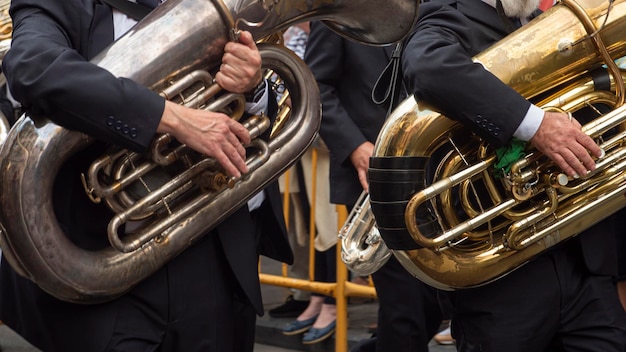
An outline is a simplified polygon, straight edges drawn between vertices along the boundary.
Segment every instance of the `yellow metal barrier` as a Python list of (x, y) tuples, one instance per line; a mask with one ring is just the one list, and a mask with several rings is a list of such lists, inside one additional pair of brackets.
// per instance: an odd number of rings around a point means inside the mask
[[(341, 241), (337, 241), (336, 251), (337, 269), (336, 283), (314, 282), (315, 255), (314, 240), (316, 232), (315, 217), (316, 193), (317, 181), (316, 177), (317, 159), (318, 150), (312, 149), (312, 175), (310, 204), (309, 243), (309, 271), (308, 280), (293, 278), (288, 277), (287, 265), (283, 263), (282, 268), (282, 275), (274, 275), (263, 273), (261, 263), (259, 267), (259, 274), (261, 284), (304, 290), (336, 298), (337, 314), (335, 340), (335, 352), (348, 352), (348, 297), (359, 297), (376, 298), (376, 293), (373, 286), (366, 286), (350, 282), (347, 269), (341, 258)], [(289, 224), (290, 215), (289, 198), (289, 171), (287, 171), (287, 181), (283, 188), (284, 194), (284, 214), (286, 223)], [(348, 212), (345, 206), (336, 206), (338, 217), (337, 233), (346, 220)]]

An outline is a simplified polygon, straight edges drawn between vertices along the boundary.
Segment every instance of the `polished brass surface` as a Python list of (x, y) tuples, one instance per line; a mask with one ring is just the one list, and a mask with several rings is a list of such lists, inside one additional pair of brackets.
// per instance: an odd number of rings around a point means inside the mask
[[(597, 170), (578, 179), (570, 179), (537, 151), (528, 148), (524, 157), (513, 164), (510, 172), (499, 178), (493, 166), (496, 158), (493, 148), (458, 123), (441, 114), (424, 102), (407, 99), (393, 112), (380, 133), (374, 152), (375, 157), (432, 156), (438, 151), (449, 151), (434, 168), (434, 181), (413, 195), (405, 210), (405, 221), (410, 235), (421, 248), (408, 250), (393, 250), (394, 254), (408, 271), (421, 280), (435, 287), (446, 290), (480, 286), (498, 279), (555, 245), (580, 233), (626, 205), (625, 158), (624, 152), (626, 108), (623, 104), (624, 79), (612, 60), (626, 55), (626, 1), (583, 0), (575, 1), (561, 1), (545, 13), (474, 58), (501, 80), (544, 109), (574, 112), (584, 108), (608, 107), (609, 113), (600, 113), (582, 128), (602, 147), (607, 155), (597, 160)], [(438, 233), (422, 233), (418, 227), (417, 209), (429, 209), (441, 228)], [(592, 71), (600, 69), (603, 64), (611, 81), (611, 90), (600, 90), (589, 76)]]
[[(53, 207), (53, 184), (56, 174), (65, 161), (94, 142), (90, 136), (65, 129), (48, 120), (23, 117), (10, 132), (0, 152), (0, 221), (2, 225), (0, 239), (5, 257), (17, 271), (57, 298), (75, 303), (95, 303), (114, 299), (150, 275), (231, 214), (292, 165), (310, 145), (317, 135), (321, 114), (319, 94), (313, 75), (301, 59), (281, 45), (271, 43), (276, 33), (298, 22), (319, 19), (351, 39), (375, 45), (380, 45), (400, 40), (416, 21), (418, 2), (406, 0), (393, 0), (382, 3), (369, 0), (264, 1), (254, 0), (168, 0), (91, 61), (117, 76), (131, 79), (178, 103), (195, 108), (225, 111), (238, 120), (243, 110), (242, 95), (225, 93), (211, 81), (226, 43), (237, 38), (239, 30), (249, 30), (257, 41), (264, 67), (280, 80), (288, 92), (291, 107), (281, 112), (279, 127), (271, 126), (267, 117), (256, 117), (244, 122), (254, 140), (248, 147), (255, 153), (246, 161), (251, 172), (237, 179), (227, 177), (215, 160), (200, 155), (177, 143), (168, 135), (157, 136), (149, 153), (141, 155), (113, 147), (83, 175), (83, 183), (89, 197), (96, 202), (104, 202), (116, 213), (108, 227), (110, 247), (96, 251), (83, 250), (69, 240), (56, 220)], [(271, 127), (272, 131), (269, 141), (256, 138)], [(126, 230), (125, 237), (117, 235), (123, 225)]]

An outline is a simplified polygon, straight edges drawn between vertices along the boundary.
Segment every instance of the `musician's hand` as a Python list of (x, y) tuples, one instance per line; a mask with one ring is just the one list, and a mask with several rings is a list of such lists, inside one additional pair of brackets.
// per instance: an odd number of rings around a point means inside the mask
[(358, 146), (350, 155), (350, 159), (353, 165), (357, 171), (359, 180), (364, 190), (368, 192), (369, 184), (368, 186), (367, 171), (368, 171), (370, 158), (373, 154), (374, 149), (374, 145), (370, 142), (365, 142)]
[(215, 76), (216, 82), (225, 90), (236, 93), (243, 93), (251, 90), (257, 86), (261, 81), (262, 77), (261, 68), (262, 60), (252, 35), (246, 31), (242, 31), (239, 37), (239, 42), (228, 42), (225, 47), (219, 72)]
[(600, 157), (602, 152), (598, 146), (591, 138), (581, 131), (581, 125), (574, 119), (570, 120), (567, 114), (555, 112), (545, 112), (544, 118), (537, 132), (530, 141), (532, 145), (549, 158), (568, 175), (573, 177), (586, 175), (586, 172), (595, 170), (595, 162), (591, 156)]
[(180, 142), (200, 153), (215, 158), (230, 176), (238, 177), (243, 173), (247, 173), (248, 169), (245, 160), (245, 148), (242, 146), (250, 143), (250, 136), (248, 130), (225, 114), (203, 110), (187, 108), (167, 100), (161, 121), (157, 129), (158, 133), (169, 133)]

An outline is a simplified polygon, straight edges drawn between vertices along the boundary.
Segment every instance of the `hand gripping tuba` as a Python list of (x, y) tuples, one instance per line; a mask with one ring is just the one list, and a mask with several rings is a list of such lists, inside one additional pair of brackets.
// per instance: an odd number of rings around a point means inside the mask
[[(110, 300), (124, 293), (172, 259), (244, 204), (256, 193), (290, 167), (315, 139), (320, 123), (320, 101), (315, 79), (301, 59), (281, 46), (262, 42), (259, 46), (264, 66), (280, 78), (291, 99), (292, 111), (278, 117), (267, 142), (255, 137), (250, 147), (259, 152), (247, 160), (251, 172), (240, 179), (228, 179), (213, 159), (200, 156), (171, 141), (168, 135), (156, 136), (152, 152), (142, 155), (115, 149), (108, 155), (95, 161), (83, 179), (91, 198), (104, 201), (116, 214), (109, 224), (108, 231), (111, 247), (96, 251), (80, 249), (68, 239), (54, 216), (52, 186), (56, 174), (65, 161), (94, 142), (90, 136), (65, 129), (47, 120), (35, 121), (25, 116), (14, 126), (0, 152), (1, 166), (0, 185), (1, 203), (0, 218), (3, 228), (0, 238), (4, 255), (17, 272), (32, 280), (44, 290), (62, 300), (79, 303), (95, 303)], [(399, 40), (409, 31), (417, 17), (418, 2), (405, 0), (373, 1), (333, 0), (299, 1), (261, 0), (168, 0), (92, 61), (117, 76), (130, 78), (179, 103), (198, 108), (239, 110), (237, 104), (241, 96), (231, 94), (215, 95), (220, 89), (213, 84), (210, 71), (219, 65), (225, 43), (233, 38), (234, 29), (248, 29), (258, 41), (295, 23), (316, 19), (323, 20), (329, 27), (354, 40), (378, 46)], [(176, 163), (184, 165), (180, 172), (143, 195), (128, 189), (155, 178)], [(253, 137), (270, 128), (266, 117), (244, 122)], [(142, 225), (120, 239), (117, 229), (131, 220)], [(394, 18), (393, 26), (389, 25), (388, 18)], [(107, 184), (98, 176), (104, 173)]]
[[(624, 104), (624, 80), (613, 59), (626, 55), (626, 1), (564, 0), (536, 19), (475, 57), (494, 75), (542, 108), (572, 112), (593, 111), (595, 118), (583, 126), (583, 130), (601, 146), (606, 154), (596, 161), (598, 169), (583, 177), (571, 180), (544, 156), (534, 150), (525, 149), (525, 155), (510, 165), (510, 171), (504, 172), (494, 167), (498, 159), (493, 148), (462, 126), (423, 103), (409, 97), (389, 117), (378, 138), (369, 171), (371, 206), (385, 243), (409, 272), (429, 285), (446, 290), (480, 286), (498, 279), (560, 242), (568, 239), (599, 222), (626, 205), (626, 149), (626, 108)], [(605, 114), (598, 111), (598, 107), (606, 107)]]

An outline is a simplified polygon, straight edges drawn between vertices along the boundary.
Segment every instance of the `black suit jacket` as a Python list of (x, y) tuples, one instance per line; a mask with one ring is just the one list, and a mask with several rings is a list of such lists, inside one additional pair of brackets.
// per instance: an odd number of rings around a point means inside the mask
[(346, 39), (335, 33), (319, 22), (312, 22), (311, 29), (304, 58), (314, 75), (319, 86), (322, 104), (322, 120), (320, 135), (330, 151), (330, 201), (336, 204), (354, 204), (363, 189), (359, 182), (356, 170), (349, 159), (350, 154), (360, 145), (367, 141), (374, 143), (386, 117), (386, 109), (372, 101), (372, 89), (379, 76), (389, 61), (393, 47), (376, 47), (363, 45)]
[[(48, 117), (56, 123), (67, 128), (79, 130), (93, 136), (98, 140), (139, 151), (145, 150), (153, 138), (164, 107), (164, 100), (155, 93), (125, 78), (118, 78), (87, 61), (113, 41), (112, 9), (96, 0), (71, 0), (57, 1), (17, 0), (10, 5), (14, 25), (13, 46), (2, 62), (12, 93), (30, 115)], [(197, 244), (207, 243), (206, 237), (217, 235), (234, 276), (258, 314), (263, 313), (257, 268), (258, 255), (263, 254), (290, 264), (294, 260), (287, 240), (278, 185), (274, 183), (266, 189), (266, 200), (258, 211), (261, 216), (261, 229), (257, 228), (246, 206), (242, 207)], [(103, 206), (92, 204), (81, 189), (79, 175), (104, 147), (105, 143), (95, 143), (86, 150), (77, 154), (63, 166), (55, 184), (55, 207), (59, 220), (69, 237), (82, 247), (96, 249), (106, 245), (106, 223), (112, 214)], [(110, 127), (106, 120), (112, 117), (135, 129), (136, 133), (128, 134)], [(10, 306), (13, 302), (3, 302), (4, 307)], [(196, 270), (187, 273), (192, 278)]]
[[(421, 4), (418, 23), (412, 35), (408, 38), (402, 58), (403, 74), (410, 93), (415, 94), (416, 98), (429, 102), (447, 116), (458, 121), (495, 145), (502, 145), (509, 142), (528, 110), (530, 102), (499, 80), (480, 65), (472, 62), (471, 58), (509, 33), (503, 19), (494, 8), (479, 0), (432, 0)], [(581, 233), (569, 246), (580, 242), (586, 267), (593, 274), (615, 275), (617, 266), (612, 232), (619, 215), (615, 215)]]
[(478, 64), (470, 59), (509, 33), (501, 18), (492, 7), (479, 0), (442, 0), (424, 3), (420, 8), (420, 18), (413, 34), (409, 37), (403, 54), (402, 64), (408, 89), (418, 99), (427, 101), (447, 116), (459, 121), (495, 145), (504, 145), (509, 141), (520, 124), (530, 106), (528, 101)]

